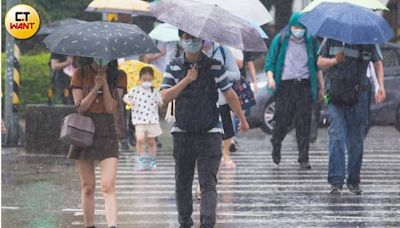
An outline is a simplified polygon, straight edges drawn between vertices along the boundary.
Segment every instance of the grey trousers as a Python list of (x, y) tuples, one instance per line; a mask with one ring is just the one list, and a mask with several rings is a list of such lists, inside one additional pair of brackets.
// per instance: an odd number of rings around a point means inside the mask
[(201, 191), (201, 204), (200, 219), (201, 227), (205, 228), (214, 227), (216, 220), (217, 194), (216, 186), (217, 184), (217, 174), (222, 154), (221, 148), (222, 138), (221, 134), (199, 134), (173, 133), (173, 154), (175, 162), (176, 199), (178, 214), (178, 219), (181, 227), (185, 228), (193, 226), (193, 221), (191, 217), (193, 210), (192, 187), (195, 170), (196, 160), (197, 162), (199, 180)]

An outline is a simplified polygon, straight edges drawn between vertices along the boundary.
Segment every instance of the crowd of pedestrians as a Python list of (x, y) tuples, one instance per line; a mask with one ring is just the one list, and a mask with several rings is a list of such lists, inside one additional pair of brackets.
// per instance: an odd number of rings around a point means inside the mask
[[(78, 112), (92, 118), (96, 127), (93, 145), (86, 148), (71, 146), (68, 158), (76, 160), (81, 182), (81, 197), (86, 227), (94, 227), (94, 203), (95, 175), (94, 161), (100, 161), (101, 187), (105, 203), (105, 214), (109, 227), (117, 227), (117, 205), (115, 185), (119, 150), (130, 150), (127, 141), (126, 129), (125, 116), (125, 104), (131, 107), (129, 122), (134, 127), (137, 157), (135, 167), (140, 171), (157, 170), (157, 138), (163, 133), (160, 124), (159, 110), (172, 103), (174, 121), (171, 131), (175, 164), (176, 202), (180, 227), (191, 227), (193, 207), (192, 186), (196, 168), (199, 176), (196, 197), (200, 202), (200, 227), (214, 227), (216, 220), (218, 174), (222, 163), (228, 170), (237, 167), (229, 154), (237, 148), (234, 137), (249, 130), (246, 114), (248, 107), (244, 107), (240, 92), (234, 89), (239, 80), (247, 80), (246, 73), (250, 74), (253, 84), (258, 84), (252, 54), (193, 36), (187, 32), (179, 30), (179, 41), (168, 43), (157, 42), (160, 54), (149, 54), (139, 57), (144, 62), (154, 64), (163, 74), (163, 82), (159, 89), (152, 84), (156, 73), (151, 66), (141, 68), (139, 74), (139, 84), (128, 90), (126, 73), (118, 69), (117, 60), (65, 56), (53, 54), (49, 63), (53, 73), (54, 88), (64, 104), (71, 104), (73, 99)], [(282, 144), (292, 124), (295, 128), (300, 169), (311, 170), (309, 146), (314, 137), (312, 131), (312, 109), (323, 102), (327, 102), (329, 114), (329, 165), (328, 182), (331, 186), (330, 193), (337, 194), (341, 192), (344, 184), (353, 194), (361, 194), (360, 181), (364, 142), (367, 131), (370, 99), (373, 93), (377, 103), (383, 102), (386, 96), (383, 79), (384, 73), (379, 45), (351, 45), (332, 39), (316, 40), (300, 22), (301, 13), (294, 13), (290, 19), (288, 27), (274, 37), (265, 58), (265, 72), (269, 88), (274, 92), (276, 108), (274, 115), (275, 123), (271, 140), (272, 148), (271, 154), (273, 163), (280, 165)], [(345, 153), (348, 152), (347, 179), (346, 174)], [(254, 86), (252, 93), (258, 93), (258, 87)]]

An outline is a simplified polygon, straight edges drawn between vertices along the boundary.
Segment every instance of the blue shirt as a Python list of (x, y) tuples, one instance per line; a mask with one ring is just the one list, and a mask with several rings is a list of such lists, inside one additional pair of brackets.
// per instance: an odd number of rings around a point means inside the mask
[[(174, 86), (181, 80), (186, 76), (187, 70), (191, 68), (194, 63), (187, 62), (183, 55), (168, 64), (164, 73), (161, 89), (166, 89), (170, 88)], [(197, 64), (200, 68), (203, 74), (213, 76), (216, 84), (216, 88), (222, 90), (220, 91), (225, 92), (231, 88), (231, 85), (227, 76), (225, 68), (222, 63), (216, 60), (213, 60), (213, 65), (210, 66), (209, 69), (201, 68), (202, 64), (203, 66), (206, 61), (211, 61), (211, 59), (204, 54), (202, 54), (200, 60)], [(219, 121), (215, 127), (208, 131), (208, 133), (219, 133), (223, 134), (223, 129), (222, 125), (221, 116)], [(172, 133), (179, 132), (185, 132), (181, 129), (179, 129), (175, 123), (171, 131)], [(180, 68), (184, 65), (184, 69)], [(216, 105), (218, 106), (218, 102)]]

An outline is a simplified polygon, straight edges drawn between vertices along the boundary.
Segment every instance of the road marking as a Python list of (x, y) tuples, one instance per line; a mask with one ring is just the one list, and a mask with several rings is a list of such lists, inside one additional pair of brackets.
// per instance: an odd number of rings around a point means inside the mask
[(5, 210), (19, 210), (22, 208), (19, 207), (5, 206), (0, 207)]

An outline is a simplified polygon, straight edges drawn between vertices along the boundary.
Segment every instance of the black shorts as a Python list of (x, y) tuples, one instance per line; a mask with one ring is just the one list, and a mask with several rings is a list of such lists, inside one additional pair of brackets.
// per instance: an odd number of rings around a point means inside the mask
[(220, 114), (221, 116), (224, 133), (222, 137), (223, 140), (229, 139), (234, 137), (235, 136), (233, 124), (231, 116), (231, 110), (228, 104), (220, 106)]

